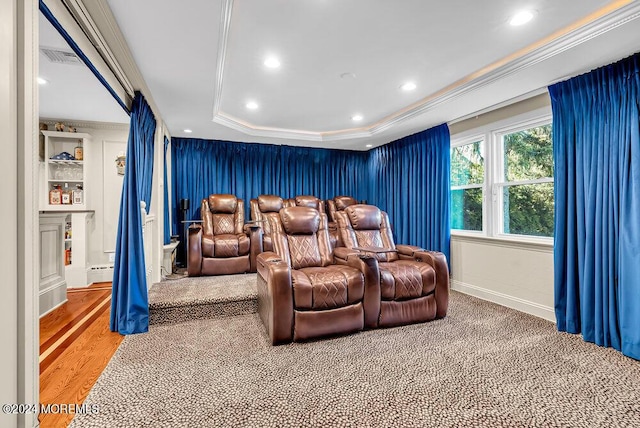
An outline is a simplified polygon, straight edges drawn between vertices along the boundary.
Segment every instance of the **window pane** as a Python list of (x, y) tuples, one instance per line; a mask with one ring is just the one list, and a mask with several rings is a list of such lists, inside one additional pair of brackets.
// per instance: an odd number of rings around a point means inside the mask
[(475, 142), (451, 148), (451, 186), (457, 186), (472, 184), (484, 184), (484, 154), (482, 141)]
[(504, 200), (504, 233), (550, 237), (553, 237), (554, 229), (554, 202), (553, 183), (542, 183), (540, 184), (522, 185), (505, 187), (503, 192)]
[(505, 135), (503, 139), (504, 149), (505, 174), (504, 179), (508, 182), (553, 177), (552, 126), (550, 124)]
[(456, 229), (482, 231), (482, 188), (473, 188), (469, 189), (452, 190), (451, 195), (452, 200), (451, 211), (451, 228)]

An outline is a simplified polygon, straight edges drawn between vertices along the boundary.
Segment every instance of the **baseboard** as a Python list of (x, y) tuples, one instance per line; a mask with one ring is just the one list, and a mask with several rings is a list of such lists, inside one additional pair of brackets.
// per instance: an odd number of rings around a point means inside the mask
[(66, 302), (67, 300), (66, 292), (67, 288), (66, 282), (64, 280), (39, 291), (39, 311), (40, 309), (39, 317), (41, 317), (52, 311)]
[(553, 308), (519, 298), (469, 284), (459, 281), (451, 280), (451, 289), (466, 294), (485, 300), (507, 307), (526, 313), (542, 318), (555, 323), (555, 313)]

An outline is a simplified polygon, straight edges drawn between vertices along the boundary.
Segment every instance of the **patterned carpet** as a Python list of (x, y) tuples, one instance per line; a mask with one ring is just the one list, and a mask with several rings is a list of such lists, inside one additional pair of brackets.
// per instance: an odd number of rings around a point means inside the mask
[(187, 277), (153, 284), (149, 291), (150, 324), (160, 324), (175, 323), (193, 320), (254, 313), (257, 311), (257, 299), (256, 274), (241, 274), (210, 277)]
[(397, 328), (369, 331), (345, 337), (271, 347), (256, 314), (201, 320), (171, 325), (153, 325), (148, 334), (127, 336), (84, 403), (99, 405), (99, 414), (76, 415), (72, 427), (437, 427), (640, 427), (640, 363), (611, 350), (583, 342), (579, 336), (557, 333), (552, 323), (452, 291), (449, 315), (443, 320)]

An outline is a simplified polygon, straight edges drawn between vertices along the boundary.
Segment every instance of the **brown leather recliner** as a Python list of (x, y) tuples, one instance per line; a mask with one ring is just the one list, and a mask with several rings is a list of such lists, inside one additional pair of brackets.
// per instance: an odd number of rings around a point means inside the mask
[(329, 230), (331, 234), (335, 235), (335, 243), (334, 247), (343, 247), (344, 245), (340, 234), (338, 230), (337, 222), (336, 217), (336, 212), (344, 210), (347, 207), (358, 203), (353, 197), (347, 196), (337, 196), (332, 199), (327, 200), (328, 215), (329, 221)]
[(256, 225), (262, 229), (262, 233), (263, 251), (272, 251), (271, 230), (269, 223), (266, 216), (267, 213), (277, 213), (284, 207), (284, 200), (280, 196), (272, 195), (261, 195), (256, 198), (250, 200), (250, 210), (251, 220), (257, 222)]
[(281, 210), (278, 216), (269, 214), (274, 252), (264, 252), (258, 256), (258, 311), (267, 331), (272, 344), (303, 340), (321, 336), (343, 334), (359, 331), (366, 327), (374, 327), (377, 322), (380, 301), (379, 274), (376, 258), (352, 254), (344, 260), (342, 265), (335, 265), (329, 242), (326, 215), (307, 207), (289, 207)]
[(352, 197), (348, 196), (337, 196), (332, 199), (328, 199), (327, 203), (329, 222), (337, 222), (336, 215), (335, 213), (338, 211), (343, 211), (346, 207), (357, 204), (357, 200)]
[(244, 227), (244, 202), (233, 195), (219, 194), (214, 194), (202, 200), (201, 207), (202, 224), (189, 227), (187, 265), (188, 276), (235, 274), (256, 271), (256, 257), (262, 250), (262, 244), (261, 229), (254, 227)]
[[(426, 251), (419, 247), (406, 245), (395, 245), (387, 214), (374, 206), (357, 204), (336, 212), (338, 227), (346, 249), (336, 249), (336, 257), (347, 258), (355, 248), (368, 248), (363, 252), (375, 255), (379, 262), (381, 299), (378, 326), (386, 327), (426, 321), (446, 317), (449, 297), (449, 272), (446, 258), (442, 252)], [(389, 252), (379, 252), (388, 248)]]

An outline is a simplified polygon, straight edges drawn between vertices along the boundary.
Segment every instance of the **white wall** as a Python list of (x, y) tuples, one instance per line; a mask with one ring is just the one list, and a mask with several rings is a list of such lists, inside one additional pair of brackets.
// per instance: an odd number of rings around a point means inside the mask
[[(451, 269), (452, 289), (544, 318), (555, 322), (553, 307), (553, 245), (549, 243), (527, 243), (487, 237), (458, 235), (452, 231), (450, 263)], [(451, 140), (474, 134), (480, 134), (492, 129), (497, 129), (514, 120), (518, 121), (550, 113), (550, 103), (547, 93), (527, 100), (450, 125)]]
[[(16, 206), (18, 202), (18, 155), (17, 151), (18, 139), (16, 110), (17, 100), (15, 93), (16, 81), (16, 56), (17, 31), (15, 27), (17, 14), (15, 1), (7, 0), (0, 0), (0, 57), (4, 60), (0, 61), (0, 134), (5, 162), (3, 169), (4, 177), (5, 195), (3, 199), (8, 206)], [(0, 384), (0, 402), (5, 403), (18, 403), (18, 340), (18, 289), (17, 254), (15, 250), (18, 244), (17, 221), (17, 209), (2, 209), (0, 213), (0, 221), (7, 226), (4, 235), (4, 244), (0, 249), (0, 266), (4, 274), (2, 291), (3, 297), (0, 301), (0, 341), (8, 347), (0, 354), (0, 376), (3, 380)], [(17, 416), (0, 413), (0, 426), (17, 427)]]
[[(85, 149), (85, 165), (87, 172), (85, 195), (88, 210), (95, 210), (93, 221), (88, 225), (87, 260), (88, 266), (99, 266), (114, 265), (109, 259), (109, 253), (115, 251), (115, 239), (117, 231), (119, 209), (123, 180), (123, 176), (118, 175), (116, 170), (115, 159), (118, 153), (126, 151), (129, 128), (129, 124), (121, 124), (71, 121), (63, 119), (42, 119), (41, 122), (46, 123), (50, 126), (57, 121), (76, 127), (78, 132), (83, 132), (91, 135), (89, 147)], [(93, 277), (95, 281), (110, 281), (112, 272), (105, 272), (105, 279)]]

